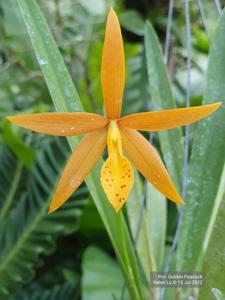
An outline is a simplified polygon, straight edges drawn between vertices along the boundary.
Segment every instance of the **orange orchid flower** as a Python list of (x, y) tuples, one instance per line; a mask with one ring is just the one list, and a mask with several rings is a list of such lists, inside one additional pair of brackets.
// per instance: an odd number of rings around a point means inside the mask
[[(168, 110), (157, 112), (146, 112), (128, 115), (120, 118), (125, 77), (125, 68), (123, 44), (120, 26), (116, 13), (111, 8), (107, 20), (101, 70), (101, 81), (106, 117), (95, 114), (79, 112), (65, 113), (45, 113), (11, 116), (7, 117), (11, 122), (19, 126), (41, 133), (60, 136), (70, 136), (85, 135), (69, 159), (60, 179), (48, 212), (54, 211), (62, 205), (81, 184), (102, 154), (106, 145), (108, 146), (108, 158), (101, 169), (100, 180), (108, 199), (114, 208), (118, 212), (125, 202), (132, 187), (134, 179), (134, 174), (128, 158), (144, 176), (162, 193), (168, 198), (179, 204), (184, 203), (176, 190), (157, 152), (145, 138), (135, 130), (146, 131), (156, 131), (165, 130), (189, 124), (199, 120), (214, 112), (221, 104), (220, 102), (208, 105), (187, 108)], [(126, 157), (122, 154), (125, 149)]]

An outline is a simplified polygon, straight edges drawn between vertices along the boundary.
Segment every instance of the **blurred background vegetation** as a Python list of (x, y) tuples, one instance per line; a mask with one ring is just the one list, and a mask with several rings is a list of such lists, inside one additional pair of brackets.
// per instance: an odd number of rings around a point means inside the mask
[[(113, 299), (115, 294), (121, 291), (123, 280), (108, 237), (102, 222), (85, 185), (81, 186), (72, 199), (57, 212), (51, 215), (47, 215), (47, 208), (58, 176), (70, 152), (67, 142), (62, 138), (54, 138), (28, 132), (12, 126), (5, 121), (5, 116), (17, 113), (29, 113), (53, 111), (52, 101), (28, 36), (16, 0), (0, 0), (0, 207), (0, 288), (2, 293), (0, 299), (24, 300), (41, 299), (63, 300), (82, 299), (86, 300)], [(152, 106), (147, 75), (143, 40), (145, 20), (151, 20), (164, 48), (167, 23), (168, 1), (160, 0), (125, 0), (121, 1), (105, 0), (37, 0), (46, 18), (78, 91), (84, 107), (86, 111), (102, 113), (102, 96), (100, 84), (100, 66), (106, 16), (111, 5), (118, 13), (122, 28), (125, 48), (127, 77), (123, 106), (123, 114), (141, 111), (151, 110)], [(185, 24), (182, 1), (175, 1), (175, 6), (168, 64), (168, 69), (176, 102), (179, 107), (184, 107), (186, 94), (185, 90), (186, 80)], [(200, 105), (202, 100), (204, 80), (210, 43), (202, 23), (196, 2), (190, 0), (191, 26), (192, 34), (191, 105)], [(168, 203), (167, 218), (166, 245), (170, 246), (175, 232), (177, 220), (177, 210), (174, 204)], [(207, 27), (210, 35), (214, 32), (218, 19), (218, 14), (214, 1), (203, 1)], [(158, 134), (153, 134), (151, 138), (155, 146), (159, 149)], [(190, 143), (192, 141), (195, 125), (190, 131)]]

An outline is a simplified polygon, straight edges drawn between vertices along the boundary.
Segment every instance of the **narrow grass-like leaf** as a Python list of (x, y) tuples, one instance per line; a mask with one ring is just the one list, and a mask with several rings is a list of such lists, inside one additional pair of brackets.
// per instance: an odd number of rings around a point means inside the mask
[(225, 300), (225, 296), (224, 293), (223, 295), (221, 291), (215, 288), (214, 287), (211, 291), (214, 296), (214, 299), (217, 300)]
[(140, 181), (140, 177), (137, 171), (135, 173), (135, 179), (134, 186), (126, 204), (129, 223), (131, 231), (137, 252), (144, 271), (149, 282), (150, 280), (150, 272), (155, 270), (155, 261), (152, 251), (151, 253), (150, 235), (147, 216), (145, 207), (142, 207), (144, 198), (143, 192), (143, 188)]
[[(165, 243), (166, 225), (166, 201), (163, 195), (159, 192), (151, 185), (147, 182), (147, 189), (145, 193), (137, 172), (135, 172), (135, 180), (133, 189), (126, 204), (130, 227), (133, 238), (139, 259), (145, 273), (147, 279), (150, 287), (150, 272), (159, 271), (162, 264)], [(150, 292), (149, 299), (157, 299), (158, 295), (158, 289), (154, 288), (150, 288)], [(145, 196), (146, 204), (143, 203)]]
[[(17, 0), (20, 6), (22, 14), (36, 54), (55, 106), (56, 110), (68, 112), (75, 111), (81, 111), (82, 107), (78, 95), (66, 68), (66, 67), (46, 22), (38, 6), (34, 0)], [(131, 299), (142, 299), (141, 286), (137, 262), (128, 231), (122, 213), (116, 214), (108, 202), (101, 187), (99, 182), (100, 164), (99, 163), (87, 178), (86, 181), (87, 185), (104, 223), (123, 271), (128, 289), (130, 293)], [(72, 150), (78, 141), (78, 138), (68, 138)]]
[[(145, 47), (147, 68), (150, 87), (150, 91), (152, 99), (153, 104), (156, 110), (169, 109), (175, 108), (176, 106), (175, 102), (172, 95), (171, 87), (165, 65), (163, 61), (163, 57), (159, 41), (153, 28), (151, 24), (147, 21), (145, 28)], [(182, 136), (180, 127), (172, 130), (160, 132), (159, 134), (160, 144), (165, 162), (171, 176), (175, 185), (179, 189), (180, 185), (182, 170), (183, 159), (183, 155)]]
[(184, 208), (183, 221), (178, 250), (178, 270), (193, 271), (195, 268), (200, 254), (206, 231), (211, 215), (219, 184), (223, 168), (225, 157), (225, 103), (225, 41), (224, 37), (225, 17), (225, 11), (221, 16), (211, 45), (204, 96), (204, 104), (212, 103), (218, 101), (223, 101), (223, 104), (218, 111), (211, 116), (201, 121), (196, 129), (190, 162), (189, 175), (187, 190), (186, 204)]
[(205, 275), (205, 282), (204, 286), (200, 289), (199, 300), (203, 300), (213, 293), (212, 290), (217, 289), (225, 294), (224, 278), (225, 270), (225, 255), (224, 257), (225, 250), (225, 246), (223, 238), (225, 230), (225, 166), (222, 177), (220, 185), (214, 207), (212, 215), (207, 232), (205, 240), (203, 246), (203, 265), (201, 261), (200, 263), (202, 266), (202, 271)]
[(153, 253), (155, 258), (156, 266), (156, 271), (160, 271), (161, 269), (164, 256), (165, 246), (166, 231), (167, 213), (167, 203), (165, 198), (158, 190), (157, 191), (153, 185), (147, 184), (147, 188), (146, 203), (148, 219), (150, 235), (150, 239)]

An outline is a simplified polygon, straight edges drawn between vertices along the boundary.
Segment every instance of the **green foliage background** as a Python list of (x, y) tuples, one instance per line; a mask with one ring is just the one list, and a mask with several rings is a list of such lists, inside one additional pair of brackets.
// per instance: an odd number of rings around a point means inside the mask
[[(178, 217), (177, 208), (137, 174), (133, 190), (122, 213), (116, 215), (108, 203), (101, 188), (98, 177), (101, 160), (69, 202), (55, 213), (48, 216), (47, 210), (59, 175), (78, 139), (53, 138), (32, 133), (11, 125), (5, 121), (5, 116), (17, 113), (30, 113), (52, 111), (86, 111), (102, 113), (102, 96), (99, 78), (105, 21), (110, 6), (115, 7), (122, 26), (126, 58), (126, 86), (123, 105), (123, 114), (149, 110), (157, 110), (185, 106), (186, 84), (185, 22), (182, 2), (176, 2), (173, 22), (170, 55), (168, 65), (164, 64), (162, 50), (164, 46), (168, 6), (167, 1), (59, 0), (0, 0), (0, 247), (0, 300), (19, 300), (128, 299), (187, 299), (191, 294), (196, 300), (224, 299), (225, 262), (224, 258), (225, 246), (225, 173), (224, 169), (225, 149), (225, 105), (212, 116), (190, 127), (190, 160), (183, 218), (177, 247), (168, 270), (176, 271), (203, 271), (205, 275), (205, 286), (199, 290), (185, 289), (166, 289), (162, 291), (150, 287), (150, 271), (164, 271), (176, 229)], [(191, 106), (225, 100), (225, 12), (220, 17), (213, 1), (202, 1), (209, 38), (204, 30), (196, 2), (190, 1), (192, 57), (190, 100)], [(181, 128), (151, 135), (151, 141), (160, 153), (178, 189), (182, 189), (183, 155), (184, 132)]]

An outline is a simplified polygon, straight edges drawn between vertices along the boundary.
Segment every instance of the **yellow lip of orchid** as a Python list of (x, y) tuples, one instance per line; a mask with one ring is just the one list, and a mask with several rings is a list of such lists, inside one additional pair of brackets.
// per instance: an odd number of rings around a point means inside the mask
[[(144, 176), (148, 180), (162, 193), (171, 200), (182, 205), (183, 201), (173, 185), (168, 173), (155, 149), (151, 145), (137, 130), (152, 131), (165, 130), (193, 123), (211, 114), (220, 107), (221, 102), (196, 107), (168, 110), (157, 112), (146, 112), (128, 115), (120, 118), (125, 77), (125, 65), (123, 44), (120, 26), (116, 13), (111, 9), (108, 16), (102, 57), (101, 80), (106, 117), (95, 114), (79, 112), (67, 113), (45, 113), (25, 115), (9, 116), (8, 120), (17, 125), (41, 133), (62, 136), (73, 136), (86, 134), (73, 152), (67, 163), (59, 181), (48, 212), (53, 212), (66, 202), (73, 192), (78, 188), (102, 154), (107, 143), (108, 149), (108, 158), (101, 169), (100, 180), (109, 201), (117, 212), (118, 212), (125, 202), (133, 185), (134, 174), (128, 158)], [(126, 158), (123, 153), (125, 149)]]
[(122, 151), (122, 144), (120, 132), (117, 122), (118, 121), (112, 120), (109, 125), (107, 142), (108, 148), (108, 158), (104, 164), (101, 170), (101, 176), (100, 174), (101, 183), (106, 194), (108, 199), (117, 212), (123, 205), (126, 200), (131, 189), (134, 181), (134, 176), (132, 168), (128, 160), (123, 156)]

